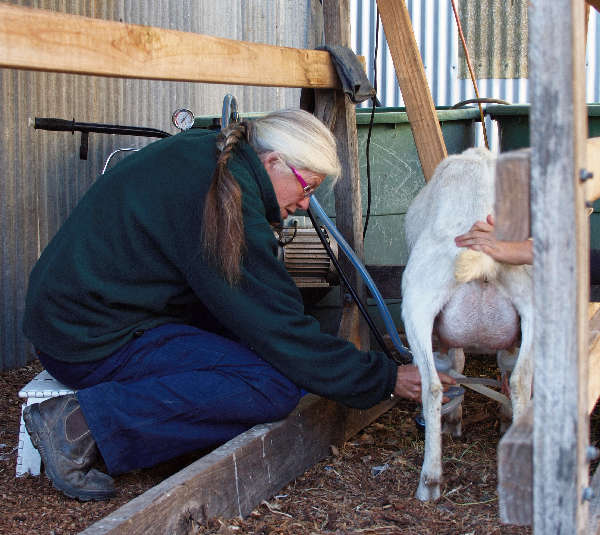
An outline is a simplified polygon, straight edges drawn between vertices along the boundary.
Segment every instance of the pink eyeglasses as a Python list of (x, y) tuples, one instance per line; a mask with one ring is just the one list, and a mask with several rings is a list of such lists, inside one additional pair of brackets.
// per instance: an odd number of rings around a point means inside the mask
[(310, 197), (313, 193), (314, 192), (312, 187), (308, 185), (301, 175), (298, 172), (294, 167), (288, 164), (289, 168), (290, 168), (303, 189), (304, 195), (303, 195), (305, 199)]

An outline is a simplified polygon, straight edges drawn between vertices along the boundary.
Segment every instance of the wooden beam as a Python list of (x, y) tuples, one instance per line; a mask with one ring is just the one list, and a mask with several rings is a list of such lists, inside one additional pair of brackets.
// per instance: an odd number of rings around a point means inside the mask
[(429, 180), (438, 164), (447, 156), (446, 148), (425, 73), (423, 64), (413, 31), (409, 13), (404, 0), (377, 0), (382, 23), (409, 119), (425, 180)]
[(316, 462), (330, 454), (330, 446), (341, 444), (393, 406), (393, 402), (387, 401), (365, 411), (349, 409), (331, 401), (309, 394), (303, 398), (297, 408), (284, 421), (256, 426), (228, 442), (157, 485), (83, 531), (80, 535), (137, 535), (160, 534), (180, 535), (197, 532), (197, 528), (205, 524), (207, 519), (218, 516), (227, 517), (245, 517), (264, 500), (270, 497)]
[(508, 241), (520, 241), (525, 240), (531, 236), (530, 225), (530, 149), (522, 149), (522, 150), (506, 152), (499, 155), (496, 166), (495, 189), (495, 233), (498, 239)]
[[(342, 91), (317, 91), (315, 97), (315, 115), (329, 125), (337, 141), (339, 155), (342, 166), (342, 174), (335, 186), (335, 199), (336, 225), (359, 259), (364, 262), (364, 247), (362, 235), (363, 224), (362, 217), (362, 206), (360, 190), (360, 178), (355, 106)], [(323, 0), (323, 9), (325, 45), (333, 45), (350, 46), (351, 35), (350, 30), (350, 13), (349, 0)], [(343, 307), (337, 336), (350, 340), (358, 347), (364, 350), (369, 348), (369, 334), (367, 325), (359, 313), (357, 304), (342, 297)], [(340, 263), (345, 272), (349, 274), (350, 281), (361, 300), (366, 303), (366, 290), (362, 279), (344, 254), (340, 259)], [(341, 292), (347, 291), (342, 287)]]
[[(520, 525), (531, 525), (533, 516), (533, 402), (529, 407), (519, 420), (514, 421), (499, 443), (497, 464), (498, 468), (498, 493), (501, 522)], [(587, 414), (592, 412), (600, 395), (600, 303), (588, 303), (589, 327), (589, 349), (590, 353), (589, 368), (589, 395), (586, 406)]]
[(586, 2), (585, 5), (585, 20), (584, 24), (585, 40), (585, 44), (587, 50), (588, 25), (589, 27), (590, 6), (588, 2)]
[(116, 77), (261, 86), (328, 88), (338, 88), (340, 84), (328, 52), (280, 47), (213, 37), (199, 34), (122, 23), (0, 3), (0, 67)]

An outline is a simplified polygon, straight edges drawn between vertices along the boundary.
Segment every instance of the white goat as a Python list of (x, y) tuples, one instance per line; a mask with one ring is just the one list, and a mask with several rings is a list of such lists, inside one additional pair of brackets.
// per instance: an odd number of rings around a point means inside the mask
[[(443, 394), (436, 368), (432, 345), (432, 333), (436, 333), (441, 343), (440, 360), (450, 360), (455, 370), (461, 374), (464, 363), (463, 349), (485, 352), (498, 351), (499, 361), (507, 355), (506, 349), (515, 347), (518, 342), (520, 316), (521, 345), (510, 381), (513, 414), (515, 418), (522, 412), (531, 396), (532, 366), (532, 283), (530, 266), (518, 266), (498, 263), (483, 253), (457, 247), (453, 238), (468, 231), (474, 222), (493, 213), (494, 195), (495, 157), (485, 149), (469, 149), (463, 153), (446, 158), (437, 168), (428, 184), (420, 191), (409, 208), (406, 219), (406, 233), (409, 255), (402, 283), (403, 296), (402, 313), (406, 335), (422, 380), (422, 399), (425, 424), (425, 455), (416, 498), (424, 501), (439, 498), (442, 472), (441, 459), (441, 405)], [(455, 432), (460, 433), (460, 422)]]

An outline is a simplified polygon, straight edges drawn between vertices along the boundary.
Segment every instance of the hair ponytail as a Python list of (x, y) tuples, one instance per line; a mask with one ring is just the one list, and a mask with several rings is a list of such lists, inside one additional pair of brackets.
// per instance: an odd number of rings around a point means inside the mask
[(218, 146), (221, 150), (215, 169), (210, 187), (205, 200), (202, 230), (202, 241), (205, 252), (209, 260), (213, 262), (229, 283), (233, 285), (239, 282), (241, 275), (241, 259), (245, 246), (244, 232), (242, 212), (242, 193), (239, 184), (228, 168), (228, 163), (234, 153), (234, 147), (240, 140), (246, 136), (247, 126), (244, 122), (236, 125), (225, 134), (218, 142)]

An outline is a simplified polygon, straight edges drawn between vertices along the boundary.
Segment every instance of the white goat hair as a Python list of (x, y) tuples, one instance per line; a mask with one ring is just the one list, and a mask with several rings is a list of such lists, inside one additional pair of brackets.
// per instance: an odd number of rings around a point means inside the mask
[[(532, 366), (532, 292), (531, 267), (498, 263), (484, 253), (457, 247), (453, 238), (468, 231), (475, 221), (485, 221), (487, 215), (493, 213), (494, 195), (495, 157), (486, 149), (476, 148), (447, 158), (438, 166), (429, 182), (414, 199), (407, 213), (406, 228), (409, 256), (402, 282), (402, 315), (407, 338), (422, 379), (422, 399), (425, 424), (425, 455), (416, 497), (424, 501), (439, 498), (442, 472), (441, 459), (441, 405), (443, 393), (437, 371), (432, 346), (432, 335), (435, 331), (442, 342), (438, 362), (451, 361), (455, 370), (461, 374), (464, 364), (464, 349), (486, 352), (498, 352), (499, 365), (503, 366), (510, 357), (506, 350), (515, 347), (518, 339), (520, 318), (521, 344), (510, 380), (513, 415), (517, 417), (524, 409), (531, 396)], [(455, 434), (460, 434), (460, 413), (454, 415)]]

